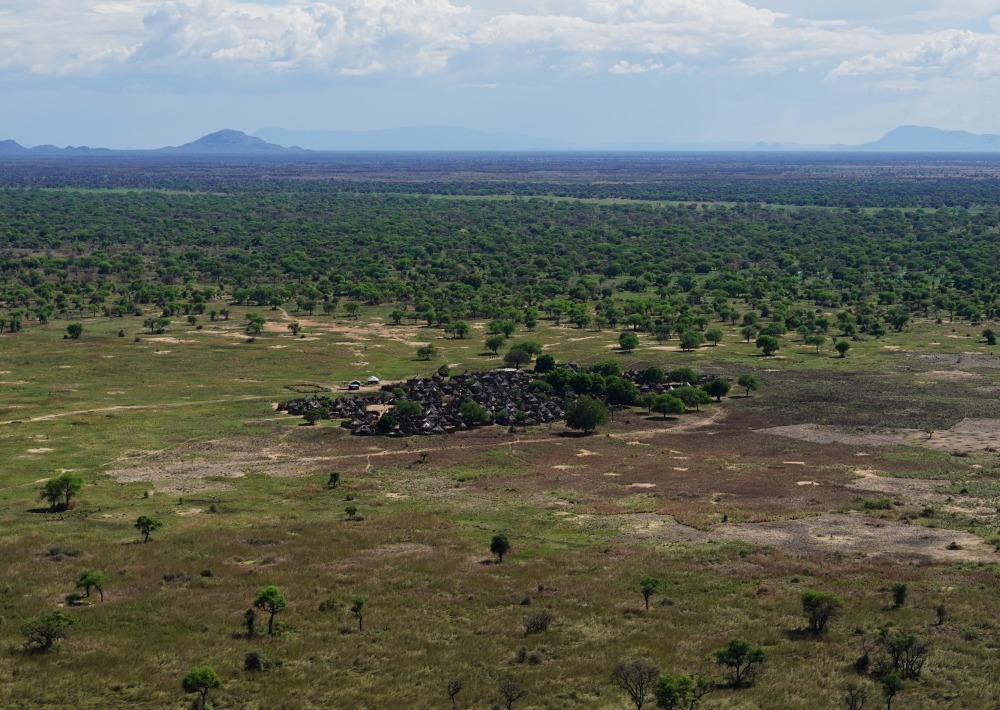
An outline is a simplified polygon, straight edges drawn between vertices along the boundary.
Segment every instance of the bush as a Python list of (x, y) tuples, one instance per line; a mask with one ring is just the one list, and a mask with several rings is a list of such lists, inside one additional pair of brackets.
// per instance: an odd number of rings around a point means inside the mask
[(526, 634), (538, 633), (546, 631), (549, 627), (553, 620), (552, 614), (545, 610), (537, 610), (526, 616), (523, 620), (524, 629)]

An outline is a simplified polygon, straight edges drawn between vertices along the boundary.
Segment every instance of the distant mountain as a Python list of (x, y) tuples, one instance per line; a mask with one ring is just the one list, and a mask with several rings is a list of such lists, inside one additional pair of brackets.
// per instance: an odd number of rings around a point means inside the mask
[(277, 128), (263, 128), (252, 134), (261, 139), (287, 145), (294, 144), (311, 150), (328, 151), (541, 151), (586, 149), (586, 147), (515, 134), (491, 133), (466, 128), (446, 126), (417, 126), (410, 127), (362, 131), (330, 131), (324, 130), (300, 131)]
[(6, 140), (0, 141), (0, 155), (17, 155), (26, 153), (28, 149), (13, 140)]
[(899, 127), (891, 131), (879, 140), (861, 145), (857, 149), (867, 151), (918, 152), (1000, 152), (1000, 135), (990, 134), (975, 134), (964, 131), (958, 131), (908, 125)]
[(267, 142), (257, 137), (250, 136), (241, 131), (225, 129), (207, 135), (192, 142), (176, 147), (161, 148), (155, 152), (164, 152), (190, 154), (250, 154), (265, 153), (270, 154), (281, 153), (302, 152), (301, 148), (296, 147), (290, 148)]

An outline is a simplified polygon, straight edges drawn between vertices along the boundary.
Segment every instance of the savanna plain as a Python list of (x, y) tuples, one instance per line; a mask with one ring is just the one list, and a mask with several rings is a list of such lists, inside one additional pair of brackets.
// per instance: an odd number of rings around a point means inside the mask
[[(889, 156), (357, 156), (298, 158), (8, 160), (0, 169), (0, 708), (475, 708), (1000, 708), (1000, 507), (1000, 287), (1000, 158)], [(544, 421), (482, 401), (444, 434), (402, 434), (428, 407), (412, 400), (413, 377), (440, 384), (499, 368), (521, 370), (532, 402), (594, 403), (594, 420)], [(332, 413), (338, 398), (364, 397), (378, 423), (367, 437)], [(287, 413), (289, 401), (320, 413), (306, 418)]]

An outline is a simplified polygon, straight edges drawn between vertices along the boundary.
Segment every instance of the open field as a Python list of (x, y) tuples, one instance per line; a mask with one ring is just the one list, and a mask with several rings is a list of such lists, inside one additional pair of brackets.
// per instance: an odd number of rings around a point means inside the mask
[[(63, 340), (63, 322), (0, 336), (0, 439), (6, 456), (0, 488), (0, 553), (5, 562), (0, 598), (0, 707), (187, 707), (178, 679), (193, 665), (212, 664), (225, 683), (213, 696), (215, 708), (443, 708), (448, 678), (464, 678), (459, 707), (491, 707), (500, 678), (512, 677), (529, 692), (518, 708), (625, 708), (626, 698), (607, 681), (615, 662), (646, 657), (668, 672), (718, 673), (710, 654), (734, 635), (764, 646), (769, 658), (757, 688), (717, 691), (703, 701), (704, 708), (837, 707), (860, 649), (854, 630), (892, 625), (933, 641), (926, 671), (901, 697), (909, 709), (1000, 705), (995, 656), (997, 565), (994, 546), (1000, 467), (995, 448), (1000, 363), (971, 326), (916, 320), (906, 331), (857, 343), (843, 360), (789, 339), (776, 358), (763, 358), (729, 326), (722, 345), (685, 353), (647, 338), (631, 354), (615, 354), (616, 333), (541, 322), (533, 335), (560, 361), (620, 358), (625, 366), (688, 366), (729, 376), (755, 372), (763, 386), (749, 399), (736, 390), (722, 404), (667, 419), (634, 408), (592, 437), (566, 436), (562, 423), (509, 434), (499, 426), (451, 436), (396, 440), (354, 437), (327, 422), (311, 428), (273, 409), (274, 402), (300, 396), (290, 386), (307, 383), (335, 389), (349, 379), (376, 373), (388, 382), (431, 372), (444, 362), (457, 371), (493, 366), (500, 361), (482, 354), (482, 329), (463, 339), (444, 338), (439, 328), (385, 325), (388, 309), (367, 309), (358, 320), (261, 309), (270, 322), (252, 344), (246, 341), (242, 307), (230, 319), (149, 336), (138, 317), (86, 319), (80, 340)], [(52, 655), (19, 652), (21, 620), (59, 606), (82, 571), (104, 571), (106, 601), (64, 610), (77, 623)], [(241, 638), (243, 610), (266, 584), (277, 584), (288, 599), (277, 637)], [(842, 595), (845, 611), (822, 639), (801, 638), (800, 593), (813, 587)], [(40, 483), (66, 469), (82, 473), (86, 482), (73, 510), (48, 514), (38, 496)], [(159, 516), (165, 526), (143, 545), (131, 524), (141, 513)], [(490, 563), (489, 540), (498, 530), (508, 533), (514, 548), (502, 564)], [(644, 613), (637, 579), (652, 572), (665, 587)], [(281, 664), (261, 675), (242, 671), (243, 656), (252, 649)], [(526, 636), (521, 620), (539, 608), (554, 616), (550, 630)], [(891, 611), (889, 587), (900, 581), (909, 585), (907, 606)], [(367, 600), (363, 632), (347, 609), (357, 595)], [(441, 349), (432, 362), (418, 361), (413, 350), (431, 341)], [(338, 489), (324, 488), (330, 470), (343, 474)], [(305, 337), (293, 337), (284, 326), (294, 317)], [(936, 626), (934, 609), (944, 602), (949, 616)]]

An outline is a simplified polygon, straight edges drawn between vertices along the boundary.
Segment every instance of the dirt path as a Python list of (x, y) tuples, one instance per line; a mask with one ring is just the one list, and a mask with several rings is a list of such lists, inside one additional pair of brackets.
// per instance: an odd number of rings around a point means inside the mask
[(0, 421), (0, 425), (6, 425), (44, 421), (66, 417), (105, 412), (153, 409), (178, 408), (189, 406), (244, 401), (274, 399), (274, 396), (262, 396), (245, 395), (221, 399), (179, 402), (144, 405), (119, 405), (107, 407), (67, 411), (33, 417), (10, 420)]

